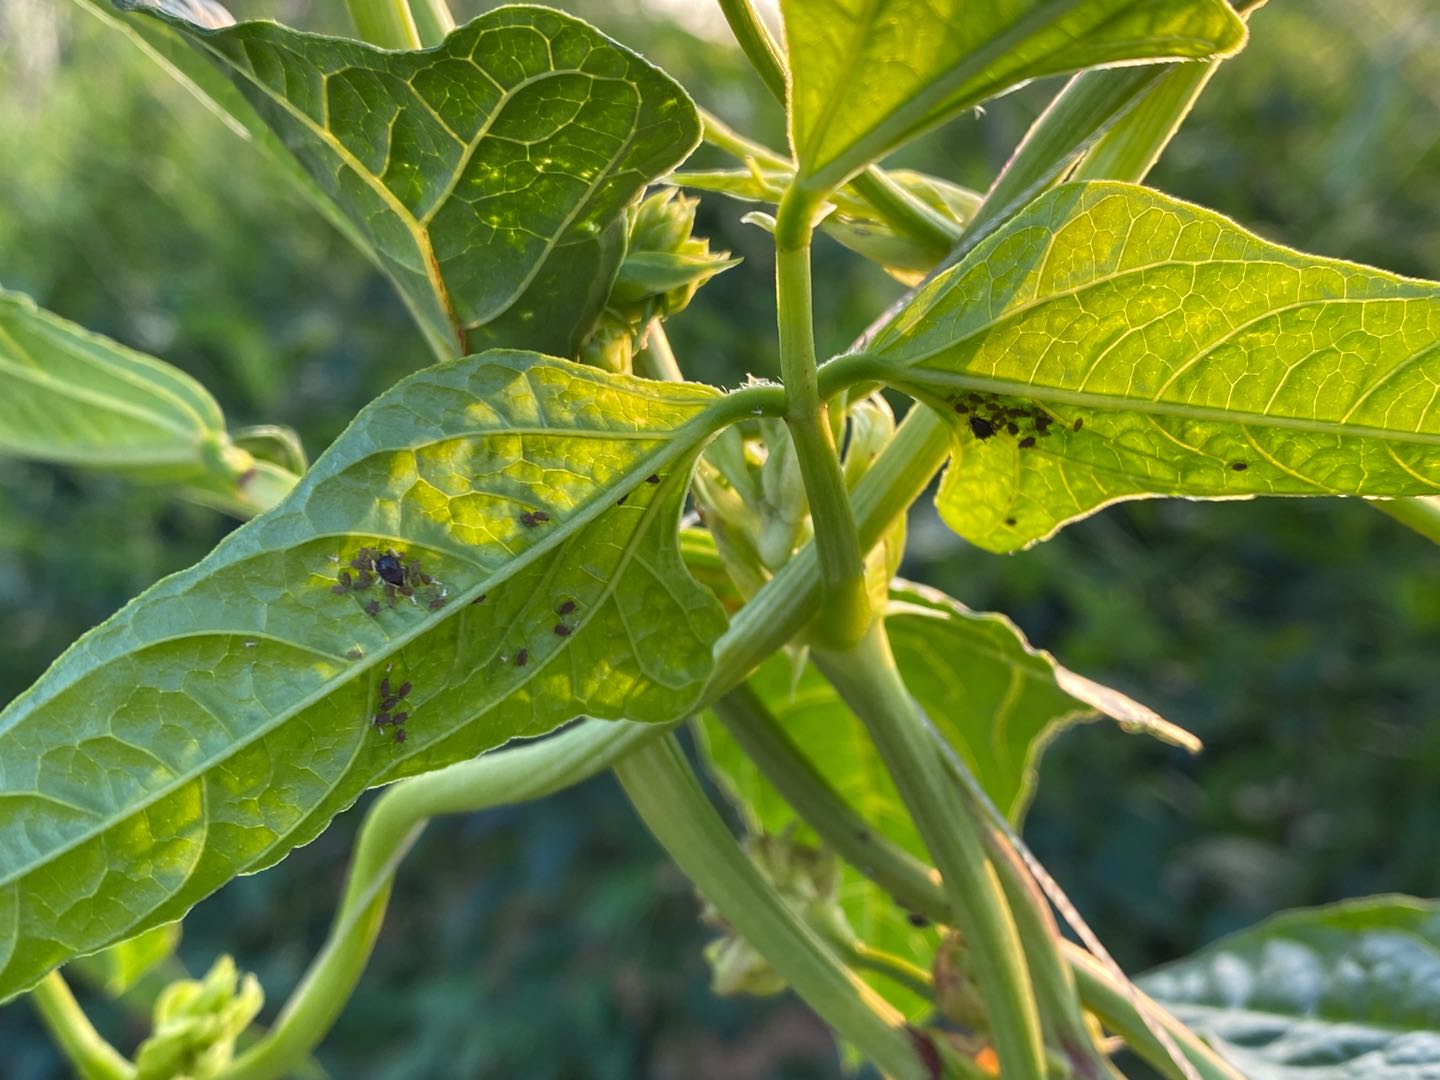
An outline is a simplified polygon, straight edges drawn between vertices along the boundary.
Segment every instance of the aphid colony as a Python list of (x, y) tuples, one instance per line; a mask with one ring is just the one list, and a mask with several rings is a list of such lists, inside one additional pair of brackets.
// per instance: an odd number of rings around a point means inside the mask
[(372, 718), (372, 725), (377, 729), (383, 731), (387, 726), (392, 728), (395, 742), (402, 744), (406, 741), (406, 732), (404, 726), (410, 714), (405, 711), (400, 711), (396, 708), (410, 693), (412, 686), (410, 682), (404, 681), (392, 689), (389, 677), (385, 676), (381, 679), (378, 689), (379, 704), (377, 711)]
[[(387, 605), (394, 607), (399, 596), (417, 604), (423, 601), (428, 609), (437, 610), (447, 602), (448, 590), (423, 570), (420, 560), (408, 560), (390, 548), (382, 553), (363, 546), (349, 562), (349, 569), (341, 570), (330, 591), (336, 595), (344, 595), (356, 591), (366, 591), (380, 584)], [(376, 618), (380, 610), (380, 600), (372, 598), (364, 604), (365, 613)]]
[[(1017, 438), (1019, 449), (1035, 448), (1038, 439), (1048, 437), (1058, 420), (1038, 406), (975, 391), (968, 391), (952, 402), (954, 411), (966, 419), (971, 434), (977, 439), (983, 441), (1003, 433)], [(1083, 419), (1077, 417), (1071, 429), (1077, 432), (1083, 427)]]

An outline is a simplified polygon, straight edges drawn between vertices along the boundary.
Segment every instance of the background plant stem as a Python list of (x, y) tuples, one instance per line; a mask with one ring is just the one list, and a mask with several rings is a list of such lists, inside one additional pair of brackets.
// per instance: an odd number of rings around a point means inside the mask
[(77, 1073), (84, 1080), (131, 1080), (135, 1075), (135, 1067), (97, 1032), (75, 999), (63, 977), (58, 971), (53, 971), (31, 990), (30, 995), (46, 1027)]
[(399, 50), (415, 50), (421, 48), (421, 41), (408, 3), (404, 0), (346, 0), (349, 13), (358, 35), (362, 40), (386, 49)]

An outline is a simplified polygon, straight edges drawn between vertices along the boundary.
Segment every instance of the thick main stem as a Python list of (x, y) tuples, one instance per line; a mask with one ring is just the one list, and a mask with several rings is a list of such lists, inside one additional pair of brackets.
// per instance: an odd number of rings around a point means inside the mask
[(407, 0), (347, 0), (348, 10), (359, 37), (365, 41), (383, 48), (395, 50), (418, 50), (421, 46), (421, 41)]
[(801, 187), (792, 184), (779, 205), (776, 220), (777, 293), (780, 358), (786, 397), (786, 421), (791, 433), (811, 513), (823, 585), (817, 632), (822, 640), (842, 647), (859, 639), (871, 620), (860, 543), (831, 427), (827, 422), (819, 396), (811, 292), (810, 244), (816, 203)]
[(866, 726), (942, 875), (942, 883), (956, 922), (966, 938), (1002, 1071), (1007, 1080), (1039, 1080), (1046, 1075), (1044, 1042), (1033, 987), (1015, 920), (1008, 906), (1000, 880), (985, 851), (980, 826), (948, 778), (926, 726), (896, 669), (882, 621), (877, 620), (860, 641), (846, 650), (815, 650), (816, 663)]
[(741, 849), (701, 789), (673, 736), (638, 747), (615, 765), (615, 773), (647, 827), (704, 896), (830, 1026), (891, 1077), (920, 1079), (926, 1075), (902, 1016), (841, 963), (827, 944), (786, 905)]

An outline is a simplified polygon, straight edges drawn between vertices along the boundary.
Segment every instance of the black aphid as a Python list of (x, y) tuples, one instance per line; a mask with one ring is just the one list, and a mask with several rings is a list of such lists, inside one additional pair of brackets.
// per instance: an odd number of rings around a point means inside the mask
[(373, 719), (373, 725), (378, 728), (386, 726), (392, 722), (392, 718), (387, 712), (381, 711), (376, 714)]
[(520, 514), (520, 520), (522, 524), (528, 528), (534, 528), (540, 523), (533, 513), (527, 511)]
[(572, 599), (567, 599), (555, 609), (557, 615), (568, 615), (576, 609), (576, 602)]
[(407, 736), (405, 730), (402, 728), (397, 728), (394, 733), (394, 739), (397, 744), (403, 744), (406, 740)]
[(528, 662), (528, 650), (523, 648), (516, 653), (514, 660), (515, 666), (520, 667), (524, 667)]
[(408, 713), (403, 711), (395, 713), (393, 718), (392, 723), (398, 726), (404, 724), (408, 719)]
[(395, 690), (395, 696), (400, 699), (407, 697), (412, 688), (412, 684), (408, 681), (403, 681)]
[(472, 605), (477, 605), (485, 602), (487, 598), (487, 594), (481, 594), (472, 601)]
[(1014, 517), (1007, 517), (1005, 520), (1005, 525), (1011, 527), (1015, 526), (1018, 523)]
[(1018, 435), (1019, 431), (1018, 425), (1012, 421), (1006, 424), (1006, 429), (1011, 436)]
[(1072, 426), (1072, 430), (1076, 432), (1080, 431), (1082, 428), (1084, 423), (1083, 418), (1076, 418)]
[(617, 506), (624, 505), (628, 497), (628, 492), (619, 497), (616, 504)]
[(370, 588), (373, 584), (375, 580), (374, 576), (367, 570), (361, 570), (356, 577), (355, 587), (360, 590), (365, 590)]
[(1247, 463), (1242, 461), (1236, 461), (1231, 464), (1230, 468), (1235, 471), (1245, 471), (1248, 467)]
[(536, 510), (531, 515), (534, 520), (541, 523), (547, 522), (551, 519), (548, 513), (542, 510)]
[(350, 591), (348, 585), (338, 582), (336, 584), (332, 585), (330, 591), (336, 595), (343, 595)]
[(351, 660), (358, 660), (364, 657), (363, 651), (358, 648), (352, 648), (346, 652), (347, 658)]
[(553, 629), (556, 636), (563, 637), (567, 637), (572, 633), (572, 629), (568, 626), (562, 623), (560, 624), (556, 624)]
[(657, 474), (652, 474), (646, 478), (646, 483), (652, 484), (656, 484), (660, 483), (660, 476)]
[(1033, 448), (1036, 444), (1036, 440), (1035, 436), (1027, 436), (1019, 441), (1018, 446), (1023, 449)]
[(405, 581), (405, 567), (400, 558), (393, 552), (388, 552), (375, 560), (374, 569), (380, 578), (390, 586), (402, 586)]
[(399, 703), (399, 698), (393, 695), (384, 698), (380, 706), (381, 712), (387, 712), (395, 707)]
[(382, 677), (378, 690), (381, 698), (390, 696), (391, 692), (390, 682), (388, 677)]
[(968, 423), (973, 435), (980, 440), (985, 440), (994, 435), (995, 429), (991, 422), (979, 416), (970, 416)]
[(436, 596), (430, 600), (427, 606), (429, 610), (437, 610), (446, 604), (446, 599), (442, 596)]
[(350, 566), (354, 569), (364, 571), (373, 569), (375, 553), (367, 547), (362, 547), (351, 561)]
[(907, 920), (911, 926), (918, 928), (927, 928), (930, 924), (930, 920), (924, 915), (918, 912), (907, 912)]
[(380, 609), (379, 601), (371, 600), (364, 607), (366, 614), (372, 617), (377, 617)]
[(970, 409), (962, 402), (956, 402), (954, 405), (954, 411), (960, 415), (968, 415)]

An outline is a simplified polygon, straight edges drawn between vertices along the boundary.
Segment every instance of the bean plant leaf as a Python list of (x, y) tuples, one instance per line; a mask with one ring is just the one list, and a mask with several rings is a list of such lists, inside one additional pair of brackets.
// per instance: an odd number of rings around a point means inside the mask
[(77, 958), (66, 970), (76, 972), (114, 998), (125, 994), (172, 957), (178, 947), (182, 931), (181, 923), (173, 922), (160, 925), (111, 946), (97, 953)]
[(716, 600), (684, 571), (675, 534), (693, 460), (727, 404), (710, 387), (646, 382), (527, 353), (492, 351), (418, 372), (369, 405), (280, 506), (237, 530), (196, 566), (161, 581), (78, 642), (0, 716), (0, 999), (22, 990), (57, 963), (183, 915), (191, 905), (236, 875), (264, 868), (316, 835), (367, 787), (467, 759), (513, 738), (542, 734), (580, 714), (645, 721), (673, 720), (692, 707), (712, 666), (711, 647), (727, 622)]
[(1036, 78), (1113, 64), (1207, 58), (1232, 52), (1244, 45), (1245, 26), (1223, 0), (892, 0), (888, 4), (848, 0), (781, 0), (790, 71), (790, 139), (801, 177), (826, 190), (915, 136), (972, 107)]
[(26, 295), (0, 289), (0, 374), (7, 388), (0, 396), (0, 455), (122, 473), (141, 482), (176, 485), (199, 499), (246, 515), (267, 507), (295, 481), (285, 469), (257, 459), (231, 443), (219, 405), (199, 382), (180, 370), (42, 310)]
[[(1129, 730), (1143, 730), (1194, 749), (1196, 741), (1137, 702), (1065, 669), (1049, 653), (1032, 648), (1012, 622), (1001, 615), (975, 613), (942, 594), (919, 585), (897, 581), (885, 620), (893, 650), (908, 687), (936, 727), (964, 758), (996, 805), (1018, 824), (1033, 792), (1037, 762), (1045, 746), (1066, 727), (1107, 713)], [(791, 738), (850, 805), (890, 839), (919, 857), (926, 858), (924, 845), (869, 736), (826, 680), (808, 664), (797, 675), (790, 659), (780, 654), (761, 666), (750, 681)], [(752, 826), (775, 834), (796, 826), (802, 839), (815, 837), (714, 716), (706, 716), (704, 730), (710, 763)], [(841, 900), (853, 927), (865, 942), (927, 966), (934, 947), (933, 935), (916, 930), (896, 903), (855, 870), (847, 867)], [(895, 1004), (912, 1012), (923, 1003), (896, 991)], [(895, 988), (876, 983), (888, 996)]]
[(1204, 1035), (1250, 1080), (1419, 1080), (1440, 1075), (1440, 904), (1402, 896), (1381, 896), (1312, 909), (1287, 912), (1214, 943), (1193, 956), (1161, 968), (1137, 980), (1144, 989)]
[(576, 18), (543, 7), (511, 6), (495, 9), (458, 28), (433, 50), (399, 53), (258, 21), (209, 30), (155, 8), (153, 0), (116, 0), (121, 7), (149, 11), (183, 33), (228, 76), (363, 235), (433, 341), (449, 354), (503, 344), (572, 356), (603, 305), (625, 247), (623, 207), (687, 155), (699, 140), (699, 117), (683, 89), (659, 70)]
[(1112, 182), (1061, 186), (1037, 200), (957, 265), (920, 290), (872, 342), (874, 375), (935, 405), (955, 429), (954, 455), (937, 498), (941, 515), (960, 535), (989, 550), (1008, 551), (1049, 536), (1064, 524), (1119, 500), (1157, 496), (1228, 498), (1261, 495), (1416, 496), (1440, 492), (1440, 285), (1303, 254), (1260, 240), (1219, 215), (1142, 188)]

